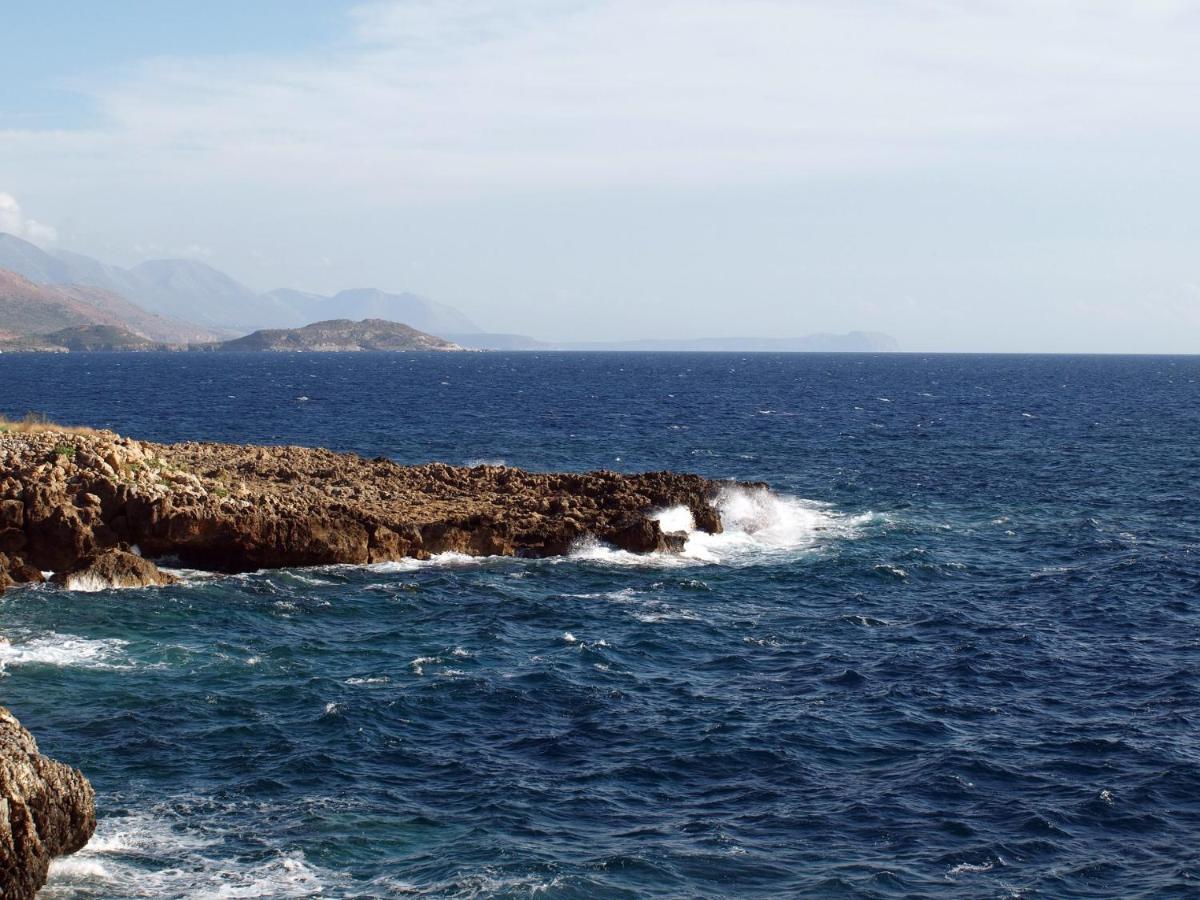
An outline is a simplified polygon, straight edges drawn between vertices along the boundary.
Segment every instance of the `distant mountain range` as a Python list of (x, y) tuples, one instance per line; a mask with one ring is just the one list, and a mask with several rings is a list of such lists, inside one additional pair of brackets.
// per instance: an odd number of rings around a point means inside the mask
[(111, 292), (73, 284), (36, 284), (21, 275), (0, 269), (0, 331), (12, 337), (47, 333), (74, 326), (93, 325), (122, 326), (156, 341), (181, 342), (211, 340), (213, 335), (206, 330), (191, 324), (155, 315)]
[(299, 327), (319, 320), (376, 318), (402, 322), (418, 330), (435, 333), (480, 331), (462, 312), (411, 293), (394, 294), (374, 289), (345, 290), (331, 297), (284, 288), (261, 295), (206, 263), (185, 259), (150, 260), (127, 270), (83, 255), (61, 250), (45, 250), (10, 234), (0, 233), (0, 267), (39, 284), (85, 286), (119, 296), (154, 315), (195, 323), (193, 331), (206, 331), (210, 336), (233, 337), (258, 329)]
[[(345, 290), (330, 296), (290, 289), (259, 293), (206, 263), (188, 259), (153, 259), (127, 269), (64, 250), (45, 250), (12, 234), (0, 233), (0, 342), (91, 325), (124, 327), (136, 338), (173, 345), (212, 342), (262, 330), (293, 329), (329, 320), (386, 320), (470, 349), (519, 350), (806, 352), (885, 352), (899, 349), (895, 340), (881, 333), (820, 334), (794, 338), (725, 337), (702, 339), (651, 339), (609, 342), (545, 342), (522, 334), (486, 333), (459, 310), (411, 293), (392, 293), (370, 288)], [(73, 335), (75, 344), (109, 340), (113, 335)]]

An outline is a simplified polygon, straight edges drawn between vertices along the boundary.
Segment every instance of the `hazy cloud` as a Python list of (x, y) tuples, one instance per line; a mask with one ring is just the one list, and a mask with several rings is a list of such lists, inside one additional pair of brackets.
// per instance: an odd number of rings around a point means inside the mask
[(25, 217), (19, 203), (13, 195), (0, 191), (0, 232), (5, 232), (22, 238), (43, 247), (53, 245), (58, 240), (57, 230), (52, 226)]

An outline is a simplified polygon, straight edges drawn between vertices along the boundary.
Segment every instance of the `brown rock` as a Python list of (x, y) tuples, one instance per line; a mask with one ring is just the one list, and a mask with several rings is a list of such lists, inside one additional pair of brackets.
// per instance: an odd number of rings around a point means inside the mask
[[(5, 499), (0, 507), (0, 552), (19, 553), (30, 565), (71, 573), (87, 556), (122, 545), (138, 545), (147, 556), (175, 555), (189, 565), (232, 572), (282, 566), (375, 562), (452, 551), (476, 555), (546, 556), (567, 553), (580, 538), (596, 538), (633, 552), (671, 552), (682, 547), (684, 535), (666, 535), (650, 516), (657, 510), (686, 505), (701, 530), (720, 531), (720, 517), (713, 503), (720, 485), (697, 476), (663, 472), (628, 475), (606, 472), (552, 474), (495, 466), (459, 468), (437, 463), (413, 466), (301, 447), (251, 447), (215, 444), (135, 445), (108, 432), (85, 435), (40, 432), (0, 435), (0, 481)], [(55, 455), (64, 442), (77, 448), (72, 462)]]
[(87, 843), (95, 829), (94, 791), (81, 772), (40, 754), (35, 740), (6, 708), (0, 707), (0, 890), (0, 895), (7, 900), (25, 900), (33, 897), (46, 880), (50, 859), (77, 851)]
[(13, 556), (0, 552), (0, 592), (7, 588), (23, 583), (39, 583), (45, 580), (41, 571), (25, 563), (23, 559), (18, 556)]
[(54, 582), (73, 590), (99, 590), (109, 588), (130, 588), (172, 584), (178, 581), (175, 577), (160, 571), (152, 562), (132, 553), (109, 549), (85, 556), (69, 569), (54, 576)]

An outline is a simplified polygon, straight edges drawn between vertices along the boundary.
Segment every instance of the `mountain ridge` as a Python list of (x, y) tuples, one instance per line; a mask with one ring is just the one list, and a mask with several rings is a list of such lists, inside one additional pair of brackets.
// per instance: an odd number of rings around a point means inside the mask
[[(607, 351), (752, 352), (893, 352), (900, 349), (894, 337), (874, 331), (853, 331), (842, 334), (821, 333), (787, 338), (735, 337), (687, 338), (651, 338), (611, 341), (544, 341), (519, 333), (486, 333), (458, 309), (409, 292), (393, 293), (375, 288), (352, 288), (330, 295), (282, 287), (260, 294), (204, 261), (189, 259), (151, 259), (126, 270), (65, 249), (48, 252), (14, 235), (0, 233), (0, 269), (8, 269), (36, 283), (61, 289), (74, 296), (73, 302), (96, 303), (97, 296), (81, 296), (80, 291), (97, 290), (108, 298), (109, 311), (101, 315), (65, 317), (40, 325), (43, 331), (84, 324), (124, 324), (137, 334), (170, 343), (236, 339), (254, 331), (302, 328), (322, 321), (379, 319), (400, 322), (420, 332), (439, 336), (470, 349), (509, 351)], [(127, 304), (127, 309), (151, 317), (115, 322), (111, 315), (112, 297)], [(27, 334), (8, 323), (0, 316), (0, 332)], [(162, 321), (173, 322), (174, 332), (162, 329)], [(183, 337), (180, 327), (192, 333)]]
[(43, 335), (69, 327), (95, 325), (123, 327), (140, 336), (152, 340), (172, 342), (201, 341), (211, 339), (212, 335), (200, 328), (149, 313), (118, 295), (94, 288), (75, 285), (37, 284), (20, 274), (0, 269), (0, 330), (19, 337)]
[(374, 288), (349, 289), (330, 296), (284, 288), (260, 294), (224, 272), (200, 260), (167, 258), (144, 261), (128, 269), (111, 265), (82, 254), (60, 249), (46, 251), (17, 236), (0, 232), (0, 266), (41, 285), (71, 285), (99, 289), (118, 296), (158, 316), (192, 322), (211, 337), (233, 338), (264, 328), (292, 328), (337, 317), (398, 319), (419, 330), (430, 332), (453, 331), (474, 332), (480, 330), (464, 313), (452, 307), (409, 292), (393, 293)]

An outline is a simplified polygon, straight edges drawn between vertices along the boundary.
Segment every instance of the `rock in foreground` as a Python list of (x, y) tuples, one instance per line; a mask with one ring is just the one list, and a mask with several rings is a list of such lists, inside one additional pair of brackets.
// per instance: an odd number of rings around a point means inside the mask
[(96, 825), (93, 789), (80, 771), (41, 755), (34, 739), (7, 709), (0, 707), (0, 896), (7, 900), (30, 899), (45, 882), (51, 858), (80, 850), (91, 837)]
[(111, 588), (134, 588), (172, 584), (178, 581), (175, 577), (160, 571), (152, 562), (132, 553), (114, 549), (109, 549), (91, 553), (85, 556), (69, 569), (55, 575), (54, 581), (74, 591), (96, 591)]
[(720, 518), (713, 504), (720, 485), (702, 477), (665, 472), (630, 475), (609, 472), (545, 474), (498, 466), (454, 467), (441, 464), (409, 466), (318, 449), (189, 443), (163, 445), (139, 442), (107, 432), (85, 434), (48, 430), (0, 435), (0, 570), (13, 582), (33, 580), (40, 569), (76, 575), (89, 565), (98, 577), (112, 578), (120, 568), (135, 583), (155, 583), (153, 570), (128, 557), (93, 557), (101, 551), (139, 549), (147, 558), (172, 557), (187, 565), (222, 571), (339, 563), (364, 564), (454, 551), (472, 555), (564, 555), (579, 539), (590, 538), (634, 552), (678, 550), (685, 535), (664, 533), (652, 513), (668, 507), (687, 506), (701, 531), (720, 531)]

